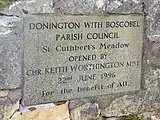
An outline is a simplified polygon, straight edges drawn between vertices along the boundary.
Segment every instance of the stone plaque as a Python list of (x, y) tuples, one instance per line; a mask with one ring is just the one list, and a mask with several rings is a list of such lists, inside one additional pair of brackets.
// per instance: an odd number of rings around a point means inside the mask
[(144, 18), (143, 15), (137, 14), (133, 14), (129, 15), (80, 15), (65, 15), (61, 16), (47, 15), (35, 15), (27, 16), (24, 20), (24, 83), (23, 98), (25, 105), (31, 105), (43, 103), (53, 102), (72, 99), (113, 93), (130, 91), (139, 90), (141, 81), (141, 65), (142, 53), (143, 31), (143, 22)]

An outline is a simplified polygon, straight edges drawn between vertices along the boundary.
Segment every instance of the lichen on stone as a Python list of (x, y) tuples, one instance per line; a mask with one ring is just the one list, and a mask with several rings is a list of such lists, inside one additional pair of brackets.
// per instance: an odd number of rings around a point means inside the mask
[(128, 116), (124, 116), (120, 117), (120, 120), (140, 120), (140, 118), (136, 115), (126, 115)]
[(0, 7), (8, 5), (7, 4), (7, 2), (3, 1), (0, 0)]

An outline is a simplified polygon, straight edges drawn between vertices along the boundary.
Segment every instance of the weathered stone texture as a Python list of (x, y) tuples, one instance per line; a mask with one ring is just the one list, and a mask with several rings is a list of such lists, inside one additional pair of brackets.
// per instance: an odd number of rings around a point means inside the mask
[(21, 18), (9, 16), (0, 16), (0, 89), (10, 89), (20, 87), (22, 78), (21, 71), (21, 54), (22, 32), (19, 31), (22, 31), (22, 27)]
[[(0, 114), (0, 119), (3, 118), (6, 120), (6, 117), (9, 112), (10, 114), (8, 115), (10, 115), (15, 111), (14, 106), (15, 103), (20, 100), (21, 96), (21, 89), (15, 89), (21, 87), (22, 79), (21, 69), (22, 61), (22, 52), (21, 54), (22, 48), (22, 39), (23, 41), (22, 35), (23, 37), (22, 30), (23, 25), (22, 22), (22, 18), (20, 18), (16, 16), (10, 16), (2, 15), (4, 16), (0, 16)], [(9, 111), (10, 109), (11, 113)], [(13, 108), (14, 110), (11, 109)]]
[(14, 104), (22, 98), (22, 93), (21, 95), (22, 90), (20, 89), (13, 89), (9, 91), (8, 98), (12, 104)]
[(0, 96), (1, 98), (6, 97), (7, 97), (7, 96), (9, 92), (9, 90), (1, 90), (0, 92)]
[[(101, 111), (102, 116), (108, 117), (115, 116), (121, 116), (131, 114), (135, 114), (146, 111), (152, 111), (160, 108), (160, 84), (159, 80), (160, 76), (159, 65), (160, 65), (159, 61), (159, 45), (160, 45), (157, 38), (159, 36), (159, 32), (158, 22), (159, 18), (158, 17), (160, 13), (158, 10), (159, 8), (157, 7), (159, 3), (156, 1), (149, 2), (149, 0), (146, 4), (145, 2), (143, 3), (139, 1), (133, 1), (138, 3), (137, 4), (137, 5), (141, 5), (141, 9), (139, 9), (139, 12), (146, 12), (147, 14), (146, 18), (147, 22), (145, 26), (146, 29), (147, 27), (146, 35), (144, 32), (144, 44), (143, 61), (144, 65), (142, 69), (143, 71), (142, 81), (144, 89), (140, 91), (133, 93), (130, 92), (125, 94), (121, 94), (102, 96), (97, 98), (95, 97), (90, 98), (82, 100), (75, 100), (70, 102), (75, 106), (79, 106), (78, 108), (81, 106), (80, 103), (84, 104), (87, 102), (95, 102), (100, 105)], [(113, 12), (114, 13), (118, 11), (121, 12), (121, 10), (127, 13), (133, 12), (135, 8), (136, 7), (130, 7), (128, 6), (131, 4), (126, 4), (124, 2), (123, 6), (125, 4), (125, 7), (121, 7), (123, 8), (128, 7), (128, 12), (125, 11), (125, 9), (120, 9), (121, 3), (120, 6), (116, 7), (117, 4), (113, 5), (112, 9), (114, 9)], [(85, 118), (85, 117), (82, 112), (79, 118), (80, 119)], [(102, 102), (104, 99), (109, 101), (105, 102)], [(156, 42), (150, 42), (147, 40), (154, 41)], [(73, 108), (72, 104), (71, 106), (71, 110)], [(107, 10), (111, 13), (112, 11)], [(112, 4), (116, 3), (114, 1)], [(134, 6), (133, 3), (131, 3), (133, 6)], [(76, 105), (74, 104), (77, 103)], [(73, 111), (74, 112), (75, 108)]]
[[(1, 94), (0, 99), (0, 120), (3, 118), (4, 120), (8, 120), (6, 119), (9, 118), (17, 109), (18, 111), (19, 103), (18, 101), (21, 99), (21, 89), (15, 89), (13, 90), (4, 90), (0, 91), (0, 96)], [(3, 98), (2, 96), (3, 93)]]
[(150, 41), (159, 41), (160, 37), (160, 33), (159, 35), (160, 31), (160, 3), (158, 1), (154, 1), (156, 2), (153, 2), (147, 10), (148, 10), (147, 12), (148, 14), (146, 18), (147, 20), (147, 37), (148, 37)]
[(22, 16), (25, 14), (32, 14), (45, 13), (64, 14), (86, 14), (105, 13), (126, 13), (124, 14), (133, 13), (142, 13), (144, 9), (144, 5), (142, 1), (140, 0), (111, 0), (113, 1), (107, 0), (38, 0), (27, 0), (23, 1), (21, 0), (19, 1), (14, 2), (8, 7), (3, 9), (2, 13), (7, 14)]
[(101, 109), (100, 109), (98, 104), (97, 103), (91, 104), (92, 103), (87, 103), (77, 108), (72, 111), (71, 112), (71, 118), (74, 120), (96, 120), (100, 117)]
[(160, 111), (156, 111), (152, 112), (148, 112), (139, 114), (138, 117), (142, 120), (159, 120), (160, 118)]
[(143, 1), (139, 0), (117, 0), (109, 1), (111, 0), (106, 0), (105, 9), (106, 12), (111, 13), (125, 13), (123, 14), (132, 13), (143, 13), (144, 9), (144, 5)]
[(150, 54), (150, 63), (153, 65), (151, 66), (158, 67), (159, 69), (160, 65), (160, 42), (159, 41), (155, 41), (153, 42), (152, 42)]

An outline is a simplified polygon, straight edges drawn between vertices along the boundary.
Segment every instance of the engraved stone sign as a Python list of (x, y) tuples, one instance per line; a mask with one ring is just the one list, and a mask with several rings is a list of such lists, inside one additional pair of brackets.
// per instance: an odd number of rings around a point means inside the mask
[(24, 84), (23, 97), (26, 105), (31, 105), (78, 98), (85, 97), (129, 91), (139, 90), (141, 81), (141, 61), (142, 53), (143, 31), (143, 15), (137, 14), (132, 14), (130, 15), (65, 15), (61, 16), (47, 15), (35, 15), (27, 16), (24, 20)]

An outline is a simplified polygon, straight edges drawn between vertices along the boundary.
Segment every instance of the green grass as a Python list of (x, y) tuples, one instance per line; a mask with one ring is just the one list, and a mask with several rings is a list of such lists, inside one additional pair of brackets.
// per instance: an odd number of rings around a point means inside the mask
[(124, 116), (120, 117), (120, 120), (140, 120), (140, 118), (136, 115), (127, 115), (129, 116)]
[(0, 7), (8, 5), (7, 4), (7, 2), (0, 0)]

